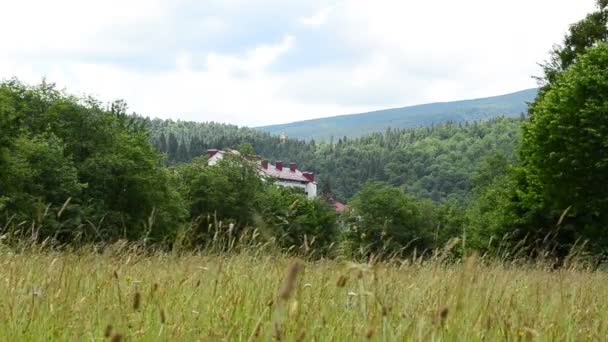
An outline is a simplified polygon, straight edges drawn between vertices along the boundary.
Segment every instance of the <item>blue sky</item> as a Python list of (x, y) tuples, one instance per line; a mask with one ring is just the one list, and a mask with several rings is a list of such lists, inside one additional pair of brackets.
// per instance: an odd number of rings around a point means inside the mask
[(0, 79), (15, 77), (34, 84), (44, 77), (75, 94), (91, 94), (105, 101), (121, 98), (127, 101), (132, 111), (155, 117), (202, 121), (213, 121), (255, 126), (431, 102), (491, 96), (536, 86), (531, 76), (540, 74), (537, 63), (545, 60), (552, 45), (560, 42), (568, 26), (594, 9), (594, 0), (513, 0), (508, 2), (492, 0), (431, 1), (353, 0), (337, 1), (297, 0), (122, 0), (90, 0), (22, 1), (1, 0), (0, 30), (3, 34), (0, 51)]

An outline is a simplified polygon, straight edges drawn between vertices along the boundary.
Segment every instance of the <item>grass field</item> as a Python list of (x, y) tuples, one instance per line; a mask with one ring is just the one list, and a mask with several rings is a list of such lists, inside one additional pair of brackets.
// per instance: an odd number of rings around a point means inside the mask
[(601, 341), (608, 335), (608, 275), (602, 272), (589, 272), (575, 267), (551, 272), (541, 265), (520, 265), (484, 262), (474, 257), (462, 263), (447, 263), (436, 260), (424, 262), (356, 264), (345, 261), (302, 261), (279, 255), (245, 252), (229, 256), (156, 254), (148, 255), (134, 251), (123, 245), (116, 245), (103, 252), (56, 252), (29, 250), (17, 253), (0, 247), (0, 340), (131, 341), (135, 340), (162, 341), (247, 341), (268, 340), (297, 341), (352, 341), (369, 339), (378, 341), (429, 340), (493, 341), (504, 340)]

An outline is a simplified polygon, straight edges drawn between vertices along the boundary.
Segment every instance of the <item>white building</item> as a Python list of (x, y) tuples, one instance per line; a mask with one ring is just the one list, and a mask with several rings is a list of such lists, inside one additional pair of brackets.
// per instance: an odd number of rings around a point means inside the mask
[[(302, 189), (308, 198), (315, 198), (317, 195), (317, 185), (315, 181), (314, 173), (308, 172), (303, 172), (297, 169), (297, 165), (294, 163), (289, 163), (289, 167), (284, 167), (283, 161), (277, 161), (274, 166), (267, 161), (269, 160), (264, 160), (256, 162), (262, 176), (271, 177), (276, 179), (276, 184), (285, 187), (292, 187)], [(230, 153), (236, 155), (240, 155), (239, 151), (224, 151), (211, 149), (207, 152), (209, 156), (208, 165), (214, 165), (223, 158), (226, 153)]]
[(217, 164), (223, 158), (226, 153), (229, 153), (238, 156), (240, 156), (240, 152), (239, 152), (235, 150), (231, 150), (227, 152), (222, 150), (212, 149), (208, 149), (207, 152), (209, 159), (207, 163), (209, 166), (213, 166)]

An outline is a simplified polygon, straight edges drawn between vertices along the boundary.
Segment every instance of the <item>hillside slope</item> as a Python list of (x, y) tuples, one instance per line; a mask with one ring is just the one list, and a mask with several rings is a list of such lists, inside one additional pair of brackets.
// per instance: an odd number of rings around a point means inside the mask
[(436, 123), (474, 121), (502, 116), (512, 117), (517, 116), (527, 111), (527, 102), (533, 101), (537, 93), (537, 89), (533, 88), (509, 94), (485, 98), (450, 102), (432, 103), (400, 108), (389, 109), (357, 114), (344, 115), (269, 126), (258, 127), (258, 129), (275, 134), (285, 133), (291, 138), (305, 139), (328, 140), (333, 136), (337, 139), (344, 136), (351, 137), (358, 137), (374, 132), (381, 132), (389, 128), (409, 128), (429, 126)]

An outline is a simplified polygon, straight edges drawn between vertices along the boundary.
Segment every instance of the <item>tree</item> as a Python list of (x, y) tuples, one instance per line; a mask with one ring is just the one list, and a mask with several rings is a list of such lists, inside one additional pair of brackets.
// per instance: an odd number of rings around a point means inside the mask
[(389, 255), (395, 253), (402, 255), (417, 248), (420, 252), (430, 246), (430, 238), (434, 221), (433, 217), (429, 216), (432, 211), (432, 206), (428, 202), (418, 201), (407, 195), (400, 189), (380, 182), (370, 182), (365, 185), (361, 191), (357, 193), (350, 203), (351, 211), (347, 220), (349, 228), (346, 234), (346, 239), (351, 250), (362, 250), (367, 253)]
[(177, 161), (179, 159), (178, 156), (178, 152), (179, 144), (177, 139), (174, 133), (170, 132), (168, 140), (167, 149), (169, 160), (173, 161)]
[(584, 54), (587, 49), (594, 46), (599, 42), (608, 40), (608, 11), (606, 8), (608, 4), (608, 0), (597, 0), (598, 11), (590, 14), (584, 19), (572, 25), (564, 39), (563, 45), (557, 45), (552, 49), (550, 60), (543, 65), (544, 73), (544, 78), (539, 79), (546, 87), (555, 81), (558, 74), (564, 71), (575, 62), (578, 56)]
[(321, 180), (320, 185), (320, 193), (321, 197), (323, 197), (327, 199), (333, 199), (334, 195), (330, 178), (326, 177)]
[(187, 162), (189, 159), (188, 146), (187, 148), (186, 143), (183, 138), (180, 143), (178, 145), (177, 156), (176, 160), (180, 162)]
[[(38, 221), (54, 217), (58, 220), (61, 212), (61, 222), (47, 222), (40, 238), (61, 236), (64, 242), (80, 234), (89, 234), (96, 238), (111, 239), (122, 237), (133, 239), (148, 237), (160, 240), (169, 235), (183, 222), (183, 202), (173, 187), (171, 174), (160, 165), (162, 157), (153, 149), (148, 132), (130, 117), (125, 115), (126, 105), (121, 101), (115, 102), (110, 109), (104, 109), (98, 101), (92, 98), (79, 99), (56, 90), (53, 85), (45, 82), (32, 88), (14, 80), (0, 84), (0, 125), (3, 130), (0, 140), (0, 205), (9, 215), (21, 215), (18, 219)], [(70, 220), (64, 220), (69, 212), (75, 213)], [(40, 215), (31, 212), (41, 207)], [(62, 207), (69, 197), (69, 206)]]
[(255, 211), (257, 195), (263, 190), (263, 183), (255, 166), (244, 160), (228, 154), (214, 166), (207, 166), (207, 160), (204, 156), (197, 158), (190, 163), (182, 165), (177, 169), (184, 184), (181, 190), (188, 203), (191, 219), (195, 219), (208, 216), (220, 220), (231, 221), (241, 226), (253, 224), (253, 215)]
[(555, 77), (549, 88), (540, 95), (530, 109), (530, 119), (523, 127), (523, 137), (521, 149), (522, 169), (524, 180), (522, 184), (522, 201), (530, 208), (534, 208), (552, 221), (543, 224), (556, 223), (560, 215), (568, 209), (568, 224), (562, 227), (561, 236), (567, 236), (566, 241), (572, 243), (574, 239), (580, 238), (593, 239), (593, 244), (606, 246), (605, 230), (608, 225), (608, 115), (608, 44), (600, 43), (595, 47), (587, 49), (585, 54), (579, 55), (575, 63)]
[(161, 133), (160, 137), (158, 139), (158, 143), (157, 147), (159, 151), (163, 153), (167, 153), (167, 139), (164, 133)]
[(250, 156), (255, 155), (255, 152), (253, 147), (251, 143), (242, 143), (238, 145), (237, 150), (238, 151), (244, 156)]
[(264, 222), (262, 232), (275, 239), (278, 245), (287, 251), (294, 248), (302, 253), (324, 255), (330, 252), (330, 248), (338, 236), (335, 211), (323, 199), (307, 199), (306, 196), (291, 189), (272, 185), (267, 187), (258, 200), (258, 209)]
[(201, 142), (198, 136), (195, 136), (191, 138), (190, 142), (189, 155), (188, 160), (190, 160), (193, 158), (198, 157), (204, 154)]

